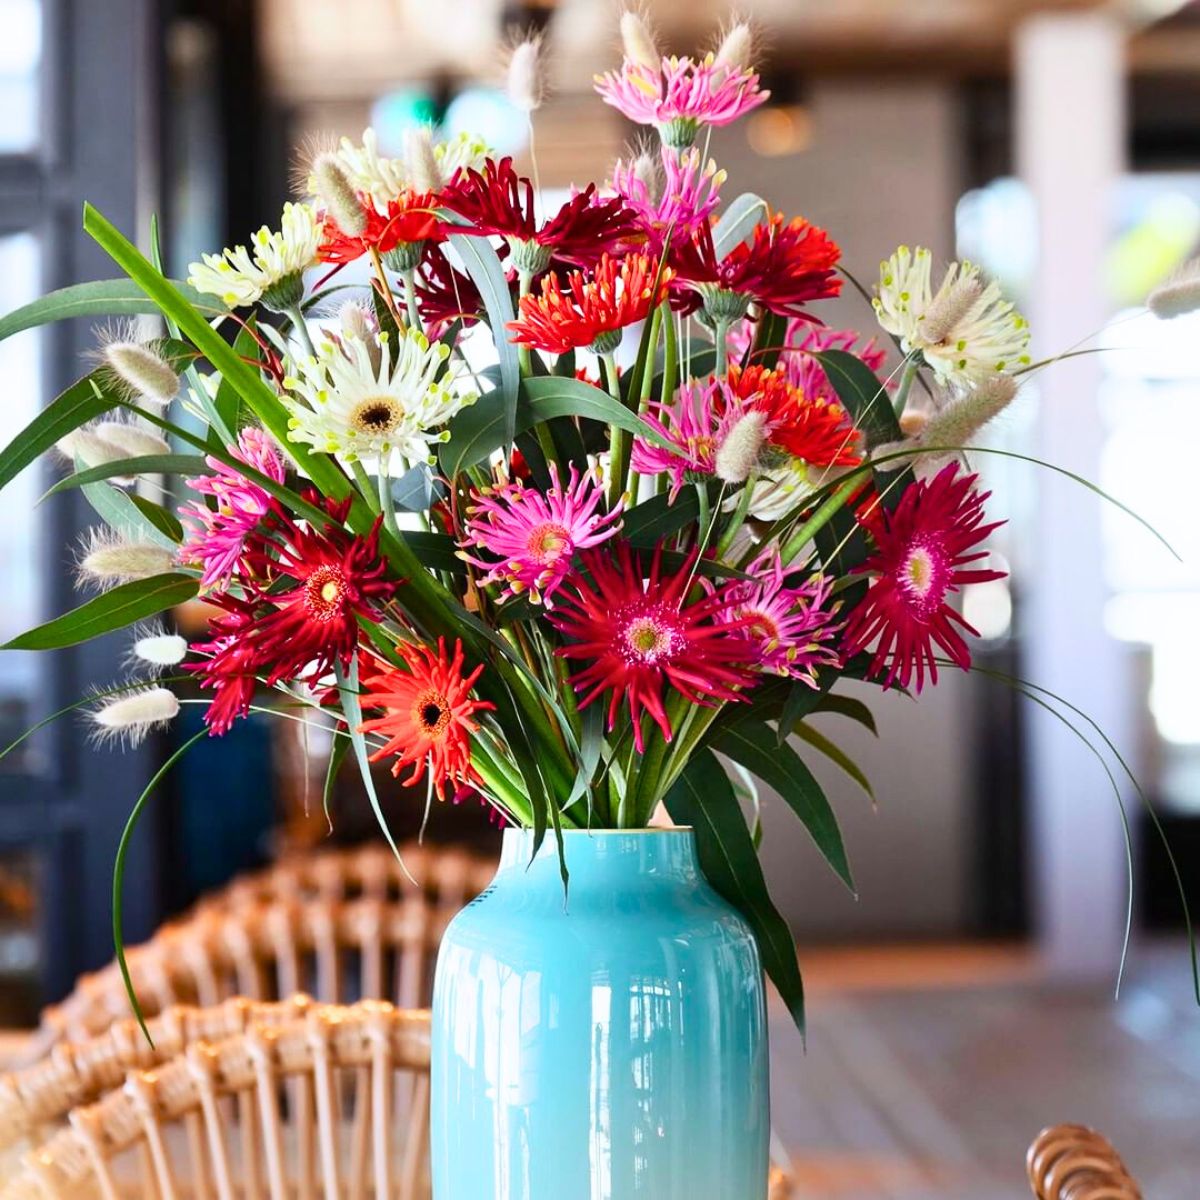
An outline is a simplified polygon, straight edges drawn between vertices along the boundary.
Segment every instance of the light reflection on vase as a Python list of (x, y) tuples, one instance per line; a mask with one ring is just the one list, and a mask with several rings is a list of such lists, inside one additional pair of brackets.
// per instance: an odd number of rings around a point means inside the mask
[(442, 943), (434, 995), (432, 1132), (434, 1200), (755, 1200), (766, 1195), (769, 1116), (764, 997), (757, 947), (745, 923), (699, 875), (692, 834), (685, 830), (566, 834), (566, 859), (572, 878), (565, 906), (553, 835), (531, 862), (529, 831), (508, 830), (496, 881), (451, 923)]

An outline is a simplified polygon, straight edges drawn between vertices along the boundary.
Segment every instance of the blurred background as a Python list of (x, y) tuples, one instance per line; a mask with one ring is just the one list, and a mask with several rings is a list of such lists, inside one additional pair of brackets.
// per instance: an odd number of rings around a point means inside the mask
[[(860, 894), (851, 898), (826, 871), (801, 829), (764, 796), (765, 868), (798, 939), (814, 999), (807, 1058), (783, 1021), (776, 1036), (777, 1123), (790, 1151), (827, 1169), (824, 1195), (1019, 1195), (1021, 1148), (1040, 1124), (1073, 1118), (1104, 1125), (1159, 1197), (1197, 1195), (1200, 1041), (1176, 881), (1136, 792), (1122, 783), (1131, 836), (1133, 941), (1126, 987), (1113, 999), (1130, 889), (1120, 809), (1104, 768), (1076, 733), (1003, 680), (1025, 678), (1084, 710), (1127, 757), (1175, 850), (1185, 882), (1200, 896), (1200, 532), (1189, 505), (1200, 426), (1200, 322), (1153, 323), (1138, 315), (1143, 295), (1200, 246), (1200, 4), (1155, 0), (837, 0), (748, 0), (737, 9), (758, 23), (769, 104), (711, 140), (730, 197), (748, 189), (831, 230), (851, 271), (866, 282), (900, 241), (930, 246), (940, 261), (966, 256), (996, 275), (1033, 322), (1035, 357), (1104, 347), (1041, 371), (990, 439), (996, 449), (1046, 459), (1095, 482), (1148, 519), (1177, 550), (1178, 560), (1132, 519), (1069, 480), (999, 452), (976, 461), (1008, 523), (993, 542), (1013, 574), (964, 596), (968, 619), (982, 631), (975, 675), (948, 677), (916, 704), (871, 690), (880, 736), (828, 726), (874, 781), (878, 806), (816, 762), (843, 824)], [(500, 86), (501, 47), (512, 29), (544, 29), (551, 58), (551, 96), (534, 120), (540, 183), (548, 192), (602, 177), (634, 132), (590, 91), (593, 74), (618, 60), (617, 7), (606, 0), (440, 0), (0, 0), (0, 308), (7, 312), (52, 287), (116, 273), (79, 229), (84, 197), (145, 243), (157, 215), (168, 274), (278, 218), (298, 146), (375, 127), (385, 153), (418, 121), (477, 132), (528, 170), (530, 134)], [(188, 708), (173, 733), (126, 754), (89, 749), (81, 720), (62, 719), (0, 762), (0, 1025), (19, 1027), (111, 956), (110, 875), (116, 841), (130, 805), (170, 749), (199, 727), (199, 709)], [(338, 781), (330, 835), (320, 803), (328, 744), (257, 716), (191, 755), (154, 802), (128, 870), (127, 933), (139, 939), (212, 888), (284, 851), (372, 837), (372, 820), (352, 771)], [(35, 466), (10, 487), (0, 528), (0, 641), (72, 604), (71, 547), (90, 516), (74, 491), (37, 505), (50, 474)], [(120, 678), (122, 647), (114, 638), (48, 657), (0, 655), (0, 744), (77, 697), (90, 682)], [(40, 406), (78, 376), (91, 329), (54, 326), (0, 343), (0, 437), (11, 438)], [(647, 7), (670, 50), (702, 50), (733, 10), (724, 0), (658, 0)], [(492, 850), (499, 835), (481, 810), (435, 810), (427, 837)], [(821, 316), (871, 334), (871, 310), (850, 287)], [(387, 786), (397, 833), (415, 834), (423, 805)], [(998, 1185), (970, 1190), (954, 1172), (967, 1162)], [(1067, 711), (1087, 740), (1104, 749), (1096, 729)]]

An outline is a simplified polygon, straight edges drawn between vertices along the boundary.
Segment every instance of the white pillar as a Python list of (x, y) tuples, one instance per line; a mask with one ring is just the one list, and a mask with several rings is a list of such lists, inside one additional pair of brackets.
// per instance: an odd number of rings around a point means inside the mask
[[(1066, 350), (1095, 334), (1109, 316), (1101, 270), (1112, 232), (1116, 182), (1122, 170), (1125, 114), (1124, 37), (1115, 19), (1098, 13), (1047, 13), (1028, 18), (1018, 30), (1015, 48), (1016, 154), (1019, 172), (1031, 192), (1037, 211), (1040, 258), (1028, 313), (1033, 327), (1035, 360)], [(1121, 826), (1109, 782), (1084, 746), (1054, 718), (1030, 705), (1029, 800), (1034, 910), (1038, 938), (1050, 972), (1063, 979), (1114, 979), (1124, 925), (1126, 887)], [(1063, 477), (1039, 470), (1034, 560), (1023, 585), (1027, 603), (1022, 624), (1028, 653), (1023, 673), (1087, 711), (1120, 747), (1130, 748), (1130, 684), (1117, 646), (1105, 635), (1102, 618), (1106, 596), (1098, 497)], [(1104, 436), (1097, 401), (1102, 363), (1093, 355), (1062, 362), (1040, 373), (1036, 455), (1095, 481)]]

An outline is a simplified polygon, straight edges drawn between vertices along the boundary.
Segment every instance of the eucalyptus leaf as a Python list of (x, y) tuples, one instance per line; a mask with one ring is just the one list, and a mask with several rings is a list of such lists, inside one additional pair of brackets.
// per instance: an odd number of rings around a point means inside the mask
[(116, 477), (133, 477), (150, 475), (169, 474), (186, 476), (204, 475), (209, 469), (204, 457), (196, 455), (168, 454), (138, 456), (76, 471), (55, 483), (45, 494), (42, 499), (61, 492)]
[(886, 388), (871, 369), (857, 356), (845, 350), (830, 349), (811, 353), (824, 370), (830, 384), (851, 415), (855, 425), (863, 434), (868, 446), (900, 441), (903, 437)]
[(718, 259), (723, 259), (738, 245), (749, 237), (754, 227), (762, 222), (770, 212), (767, 202), (753, 193), (743, 193), (732, 200), (718, 220), (714, 229), (713, 240)]
[(83, 486), (82, 490), (92, 508), (109, 527), (128, 541), (139, 543), (151, 543), (173, 552), (178, 543), (144, 515), (127, 492), (106, 482), (99, 482)]
[(622, 532), (626, 540), (637, 548), (652, 548), (663, 539), (695, 522), (698, 517), (698, 501), (694, 489), (689, 487), (682, 490), (673, 500), (666, 494), (653, 497), (626, 511), (623, 516)]
[(794, 730), (796, 736), (827, 757), (860, 787), (874, 803), (875, 794), (868, 778), (848, 754), (839, 747), (828, 737), (808, 724), (801, 723)]

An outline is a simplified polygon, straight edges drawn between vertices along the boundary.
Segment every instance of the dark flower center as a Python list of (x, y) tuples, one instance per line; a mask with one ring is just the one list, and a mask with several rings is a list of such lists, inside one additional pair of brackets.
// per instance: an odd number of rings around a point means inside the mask
[(395, 400), (388, 396), (369, 398), (360, 402), (353, 410), (350, 417), (350, 423), (358, 432), (368, 435), (379, 435), (388, 432), (397, 422), (400, 416), (399, 407)]
[(413, 709), (415, 718), (423, 733), (430, 738), (438, 738), (444, 733), (451, 720), (451, 713), (449, 700), (444, 694), (429, 688), (417, 697)]

